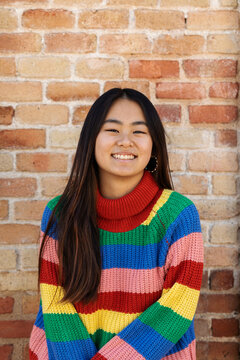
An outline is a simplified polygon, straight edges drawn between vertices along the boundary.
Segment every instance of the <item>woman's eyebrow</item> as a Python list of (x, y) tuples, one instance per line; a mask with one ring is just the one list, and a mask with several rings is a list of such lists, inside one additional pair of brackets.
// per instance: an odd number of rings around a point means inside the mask
[[(122, 125), (123, 124), (120, 120), (112, 119), (108, 119), (103, 122), (105, 123), (114, 123)], [(147, 123), (143, 121), (135, 121), (130, 124), (132, 125), (144, 125), (148, 127)]]

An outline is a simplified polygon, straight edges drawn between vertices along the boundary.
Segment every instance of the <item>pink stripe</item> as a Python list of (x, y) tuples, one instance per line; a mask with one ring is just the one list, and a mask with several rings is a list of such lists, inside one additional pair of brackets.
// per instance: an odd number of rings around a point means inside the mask
[[(57, 250), (58, 242), (51, 237), (47, 236), (44, 247), (43, 256), (41, 257), (46, 260), (56, 264), (59, 264), (59, 258), (58, 260)], [(45, 233), (41, 231), (40, 236), (40, 245), (41, 245), (43, 238), (44, 234)]]
[(123, 340), (121, 339), (117, 336), (114, 337), (114, 338), (99, 350), (99, 353), (108, 359), (108, 360), (125, 359), (127, 358), (137, 360), (147, 360), (133, 348)]
[(122, 269), (118, 268), (106, 269), (102, 270), (101, 280), (100, 285), (100, 292), (111, 292), (118, 291), (134, 293), (150, 293), (162, 290), (164, 281), (164, 269), (161, 267), (157, 267), (153, 269), (143, 269), (139, 270), (133, 269)]
[(191, 260), (197, 262), (203, 262), (203, 255), (202, 234), (200, 233), (192, 233), (176, 241), (170, 248), (167, 255), (165, 266), (165, 271), (167, 271), (170, 267), (171, 266), (175, 266), (179, 265), (182, 261), (189, 260)]
[(188, 347), (174, 354), (172, 354), (162, 358), (162, 360), (196, 360), (196, 340), (193, 340), (189, 345)]
[(44, 360), (49, 360), (48, 354), (48, 350), (46, 340), (45, 331), (42, 329), (41, 329), (34, 325), (32, 331), (29, 344), (30, 349), (37, 355), (39, 359)]

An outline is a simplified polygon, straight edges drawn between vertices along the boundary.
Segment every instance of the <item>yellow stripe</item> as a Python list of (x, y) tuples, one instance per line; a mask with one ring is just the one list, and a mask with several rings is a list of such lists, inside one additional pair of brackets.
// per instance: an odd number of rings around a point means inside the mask
[(181, 284), (175, 283), (172, 288), (168, 289), (167, 290), (163, 289), (162, 295), (158, 302), (162, 305), (171, 309), (178, 314), (187, 319), (192, 320), (195, 313), (200, 292), (197, 290), (193, 289)]
[(107, 310), (98, 310), (91, 314), (79, 314), (79, 315), (89, 334), (94, 334), (99, 328), (107, 332), (118, 333), (124, 328), (128, 325), (140, 315), (140, 313), (130, 314), (113, 311)]
[(62, 287), (43, 283), (40, 286), (42, 301), (42, 305), (43, 313), (68, 314), (72, 314), (76, 313), (76, 311), (72, 303), (57, 303), (63, 298), (64, 294), (64, 291)]
[(152, 209), (148, 217), (142, 224), (143, 225), (149, 225), (153, 218), (156, 214), (156, 213), (168, 200), (170, 196), (173, 191), (173, 190), (164, 189), (160, 197), (155, 204)]

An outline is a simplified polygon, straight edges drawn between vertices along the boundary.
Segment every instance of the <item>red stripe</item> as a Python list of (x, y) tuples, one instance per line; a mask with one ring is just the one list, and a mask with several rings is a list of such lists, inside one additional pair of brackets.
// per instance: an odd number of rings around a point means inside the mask
[(41, 260), (40, 279), (40, 283), (43, 283), (51, 285), (58, 285), (57, 275), (58, 273), (58, 265), (42, 258)]
[(36, 354), (30, 349), (29, 350), (29, 360), (38, 360), (38, 358)]
[(163, 191), (162, 189), (158, 191), (156, 195), (146, 208), (141, 212), (138, 214), (134, 216), (118, 219), (111, 219), (111, 221), (108, 220), (110, 219), (105, 219), (98, 216), (98, 227), (104, 230), (115, 232), (122, 232), (129, 231), (139, 226), (142, 222), (146, 220), (150, 213), (153, 207), (154, 206), (161, 195)]
[(181, 284), (197, 290), (200, 290), (202, 278), (203, 264), (203, 263), (196, 262), (191, 260), (185, 260), (187, 261), (182, 261), (178, 266), (169, 268), (164, 284), (164, 289), (168, 289), (172, 287), (173, 286), (175, 282), (177, 282)]
[(106, 358), (102, 355), (98, 353), (93, 357), (92, 356), (91, 360), (107, 360), (107, 358)]
[(118, 292), (114, 292), (102, 293), (98, 294), (98, 298), (95, 302), (88, 304), (82, 304), (82, 302), (76, 303), (74, 305), (78, 313), (87, 314), (92, 313), (100, 309), (116, 311), (126, 313), (137, 313), (142, 312), (160, 298), (162, 291), (157, 291), (159, 292), (141, 294), (137, 293)]

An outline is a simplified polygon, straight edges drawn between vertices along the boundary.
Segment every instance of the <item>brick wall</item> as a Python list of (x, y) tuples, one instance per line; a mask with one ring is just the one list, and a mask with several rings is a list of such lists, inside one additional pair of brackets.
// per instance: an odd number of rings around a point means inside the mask
[(93, 101), (106, 90), (114, 86), (133, 87), (145, 93), (156, 106), (167, 131), (171, 166), (176, 190), (190, 197), (196, 204), (201, 216), (205, 245), (205, 269), (201, 296), (196, 317), (196, 330), (198, 341), (198, 360), (235, 360), (239, 358), (238, 351), (239, 317), (237, 230), (239, 208), (237, 204), (237, 182), (238, 170), (237, 147), (238, 50), (239, 44), (239, 8), (236, 0), (10, 0), (0, 0), (0, 102), (0, 172), (0, 223), (0, 359), (27, 359), (27, 347), (28, 339), (38, 307), (37, 282), (37, 248), (40, 220), (43, 209), (48, 200), (62, 191), (69, 171), (84, 117)]

